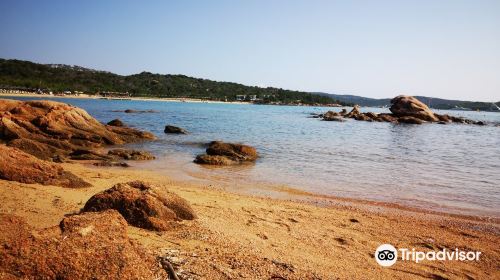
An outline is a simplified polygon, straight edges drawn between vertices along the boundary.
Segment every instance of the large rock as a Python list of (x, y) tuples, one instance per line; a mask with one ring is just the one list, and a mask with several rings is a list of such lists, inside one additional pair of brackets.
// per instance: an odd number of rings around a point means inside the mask
[(104, 125), (89, 115), (85, 110), (63, 103), (51, 101), (21, 101), (2, 99), (0, 103), (0, 138), (7, 142), (19, 139), (27, 139), (35, 142), (27, 143), (17, 143), (12, 145), (41, 158), (45, 158), (61, 154), (68, 154), (77, 149), (94, 148), (106, 145), (121, 144), (149, 139), (155, 139), (154, 135), (148, 132), (139, 131), (131, 128)]
[(206, 151), (206, 155), (199, 155), (195, 158), (194, 162), (199, 164), (222, 165), (228, 165), (237, 164), (245, 162), (251, 162), (255, 161), (259, 157), (255, 148), (247, 145), (231, 143), (227, 143), (219, 141), (210, 142)]
[(396, 97), (391, 100), (391, 104), (390, 111), (397, 117), (413, 117), (425, 121), (437, 122), (440, 121), (435, 115), (428, 107), (428, 106), (418, 100), (414, 97), (410, 96), (401, 95)]
[(154, 256), (127, 236), (127, 223), (118, 212), (110, 210), (99, 213), (87, 213), (68, 217), (63, 219), (59, 226), (40, 230), (32, 229), (22, 218), (9, 214), (0, 214), (0, 268), (0, 279), (58, 279), (62, 280), (87, 279), (167, 279), (167, 274), (160, 267)]
[(213, 141), (209, 143), (208, 149), (207, 147), (206, 152), (209, 155), (216, 155), (225, 156), (238, 161), (255, 161), (258, 156), (257, 152), (255, 148), (247, 145), (232, 143), (227, 143), (219, 141)]
[(72, 188), (89, 187), (91, 185), (70, 172), (66, 171), (60, 166), (50, 162), (39, 159), (31, 155), (12, 147), (8, 147), (4, 145), (0, 145), (0, 179), (30, 184), (38, 183), (44, 185), (53, 185)]
[(82, 211), (86, 212), (93, 211), (103, 211), (109, 209), (116, 209), (125, 219), (129, 224), (137, 227), (154, 230), (165, 230), (171, 228), (175, 221), (194, 219), (196, 216), (188, 202), (175, 194), (141, 181), (133, 181), (135, 182), (121, 183), (116, 185), (109, 189), (95, 195), (90, 198), (85, 205)]

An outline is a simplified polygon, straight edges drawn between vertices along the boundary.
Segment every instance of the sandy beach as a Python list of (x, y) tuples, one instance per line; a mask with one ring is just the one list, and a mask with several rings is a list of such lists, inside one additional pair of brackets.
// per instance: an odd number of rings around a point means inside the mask
[(231, 101), (226, 102), (222, 101), (208, 100), (192, 98), (161, 98), (139, 97), (115, 98), (111, 97), (109, 98), (100, 96), (86, 95), (66, 95), (62, 96), (42, 94), (34, 94), (36, 93), (28, 94), (4, 93), (0, 93), (0, 97), (8, 98), (9, 97), (33, 97), (47, 99), (49, 100), (53, 98), (64, 98), (87, 99), (98, 99), (121, 100), (149, 101), (175, 102), (203, 103), (224, 104), (234, 104), (247, 105), (252, 103), (247, 102)]
[[(78, 212), (91, 196), (120, 182), (141, 180), (162, 186), (188, 200), (198, 215), (198, 220), (180, 222), (179, 227), (163, 232), (154, 232), (129, 226), (128, 231), (130, 237), (136, 240), (157, 256), (167, 256), (185, 279), (494, 279), (500, 276), (498, 265), (500, 259), (499, 242), (499, 226), (497, 222), (414, 212), (380, 205), (368, 207), (353, 202), (348, 205), (330, 199), (326, 206), (294, 201), (264, 198), (227, 192), (216, 185), (202, 185), (183, 182), (151, 171), (134, 169), (98, 168), (79, 163), (64, 163), (63, 167), (91, 183), (95, 187), (78, 189), (0, 181), (0, 212), (21, 216), (32, 226), (39, 229), (57, 225), (65, 215)], [(376, 263), (373, 255), (376, 247), (384, 243), (427, 251), (445, 248), (478, 251), (482, 252), (480, 261), (474, 262), (446, 261), (400, 262), (389, 268), (383, 268)]]

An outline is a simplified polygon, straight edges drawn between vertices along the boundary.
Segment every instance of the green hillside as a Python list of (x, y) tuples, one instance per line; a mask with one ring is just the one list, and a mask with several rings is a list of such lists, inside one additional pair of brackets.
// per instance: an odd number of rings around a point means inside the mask
[(113, 73), (88, 69), (76, 66), (39, 64), (26, 61), (0, 59), (0, 88), (15, 87), (29, 89), (41, 89), (45, 91), (61, 92), (66, 91), (80, 91), (86, 93), (95, 94), (101, 92), (128, 92), (134, 97), (149, 97), (172, 98), (176, 97), (197, 98), (212, 100), (223, 100), (232, 101), (237, 100), (237, 95), (255, 96), (263, 103), (270, 103), (287, 104), (296, 103), (313, 104), (317, 103), (322, 104), (339, 103), (331, 97), (317, 95), (305, 92), (294, 91), (268, 87), (264, 88), (249, 86), (228, 82), (220, 82), (190, 77), (182, 75), (165, 75), (146, 72), (127, 76), (118, 75)]

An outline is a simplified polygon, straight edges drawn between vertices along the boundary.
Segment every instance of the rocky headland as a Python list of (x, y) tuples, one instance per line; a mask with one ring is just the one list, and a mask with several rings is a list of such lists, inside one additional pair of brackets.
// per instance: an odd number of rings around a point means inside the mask
[(412, 96), (401, 95), (392, 99), (390, 108), (391, 113), (376, 113), (370, 112), (362, 113), (359, 106), (355, 105), (349, 113), (344, 108), (341, 112), (329, 111), (323, 114), (313, 115), (314, 118), (320, 118), (325, 121), (336, 121), (341, 122), (346, 120), (344, 119), (354, 119), (359, 121), (378, 122), (404, 123), (411, 124), (422, 124), (427, 122), (443, 124), (452, 123), (470, 124), (481, 125), (485, 125), (485, 123), (481, 121), (476, 121), (445, 114), (441, 115), (433, 112), (429, 107)]
[[(9, 149), (10, 153), (1, 153), (0, 158), (4, 163), (17, 162), (20, 157), (32, 160), (23, 153), (31, 155), (41, 160), (56, 162), (62, 162), (68, 160), (89, 160), (106, 161), (111, 164), (122, 159), (146, 159), (150, 159), (155, 157), (144, 152), (128, 151), (123, 150), (111, 152), (107, 154), (100, 154), (96, 149), (112, 145), (116, 145), (147, 140), (153, 140), (157, 137), (150, 133), (127, 127), (120, 120), (115, 120), (107, 125), (101, 123), (88, 114), (85, 110), (63, 103), (51, 101), (20, 101), (1, 99), (0, 104), (0, 139), (7, 147), (2, 146), (3, 150)], [(47, 162), (39, 166), (49, 166)]]

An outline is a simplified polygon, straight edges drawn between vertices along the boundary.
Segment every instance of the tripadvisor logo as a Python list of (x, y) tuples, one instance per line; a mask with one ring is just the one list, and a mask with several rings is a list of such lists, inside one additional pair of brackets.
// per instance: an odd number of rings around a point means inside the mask
[(376, 250), (375, 254), (375, 258), (378, 264), (386, 267), (391, 266), (396, 263), (397, 259), (397, 251), (395, 247), (389, 244), (381, 244)]
[(375, 259), (378, 264), (382, 266), (387, 267), (394, 265), (398, 259), (398, 255), (400, 255), (400, 261), (411, 261), (418, 263), (425, 260), (432, 261), (438, 260), (439, 261), (478, 261), (482, 252), (476, 251), (464, 251), (457, 249), (453, 250), (449, 250), (445, 248), (439, 251), (430, 251), (426, 252), (418, 251), (414, 249), (402, 248), (397, 249), (390, 244), (382, 244), (375, 250)]

